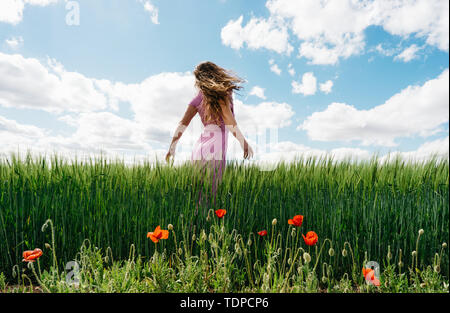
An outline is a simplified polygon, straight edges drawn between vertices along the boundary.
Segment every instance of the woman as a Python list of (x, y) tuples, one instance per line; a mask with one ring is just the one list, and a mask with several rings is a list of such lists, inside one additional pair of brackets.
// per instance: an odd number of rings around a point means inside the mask
[(209, 172), (207, 177), (212, 178), (212, 191), (215, 200), (217, 182), (221, 179), (226, 163), (226, 154), (229, 130), (238, 140), (244, 152), (244, 158), (247, 159), (253, 156), (253, 151), (237, 125), (234, 115), (234, 106), (232, 96), (233, 90), (239, 90), (243, 87), (237, 85), (243, 82), (240, 78), (211, 62), (203, 62), (198, 65), (194, 72), (196, 81), (195, 86), (199, 91), (197, 96), (190, 102), (185, 113), (176, 130), (166, 157), (167, 162), (175, 155), (176, 145), (178, 141), (194, 116), (198, 113), (204, 126), (204, 131), (194, 146), (191, 158), (192, 162), (200, 166), (200, 168)]

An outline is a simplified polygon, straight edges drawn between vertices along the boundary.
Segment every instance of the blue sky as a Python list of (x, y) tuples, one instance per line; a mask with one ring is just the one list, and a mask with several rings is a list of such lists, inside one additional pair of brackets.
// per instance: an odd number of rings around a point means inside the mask
[[(5, 0), (0, 5), (0, 70), (0, 128), (1, 153), (30, 148), (39, 152), (55, 150), (68, 155), (81, 151), (94, 154), (100, 146), (111, 154), (134, 156), (163, 155), (168, 146), (170, 136), (194, 92), (191, 72), (199, 62), (209, 60), (234, 71), (247, 80), (244, 90), (235, 96), (237, 119), (242, 129), (252, 138), (252, 129), (261, 125), (278, 130), (278, 141), (270, 144), (269, 150), (257, 156), (277, 159), (302, 153), (336, 152), (340, 156), (350, 153), (360, 158), (367, 158), (374, 152), (401, 151), (406, 156), (426, 157), (429, 153), (448, 154), (448, 1), (435, 0), (403, 1), (397, 7), (385, 0), (352, 3), (348, 1), (321, 4), (307, 0), (290, 1), (284, 0), (253, 1), (233, 0), (89, 0), (67, 1), (79, 7), (79, 25), (67, 25), (66, 18), (75, 8), (66, 9), (67, 0)], [(188, 157), (192, 144), (201, 132), (193, 125), (180, 144), (179, 158)], [(253, 96), (254, 86), (264, 90), (264, 95)], [(237, 157), (242, 153), (234, 146)]]

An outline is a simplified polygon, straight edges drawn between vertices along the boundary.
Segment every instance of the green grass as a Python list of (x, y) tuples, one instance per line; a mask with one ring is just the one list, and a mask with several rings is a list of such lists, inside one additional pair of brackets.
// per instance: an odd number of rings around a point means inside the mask
[[(368, 162), (334, 162), (329, 159), (304, 159), (292, 164), (281, 164), (272, 172), (260, 171), (257, 167), (230, 163), (219, 187), (216, 206), (204, 206), (195, 214), (199, 188), (203, 188), (205, 193), (209, 187), (201, 183), (201, 176), (188, 164), (175, 167), (147, 163), (128, 167), (120, 161), (100, 159), (70, 163), (56, 156), (33, 159), (29, 156), (22, 161), (15, 155), (0, 160), (0, 271), (11, 279), (12, 267), (17, 264), (23, 267), (21, 252), (52, 242), (50, 232), (41, 232), (41, 227), (48, 218), (55, 224), (55, 246), (60, 267), (68, 261), (74, 259), (84, 240), (88, 237), (93, 245), (105, 251), (110, 246), (114, 260), (126, 260), (129, 256), (129, 246), (134, 243), (137, 255), (152, 256), (154, 251), (145, 235), (159, 225), (166, 228), (169, 223), (174, 225), (180, 241), (188, 242), (194, 233), (199, 236), (201, 230), (209, 230), (213, 221), (207, 221), (208, 209), (227, 208), (225, 231), (230, 233), (236, 229), (245, 242), (260, 230), (267, 229), (271, 235), (271, 224), (274, 217), (278, 219), (276, 238), (281, 237), (280, 247), (284, 249), (288, 243), (285, 239), (289, 231), (287, 220), (298, 213), (305, 216), (304, 222), (299, 232), (315, 231), (319, 236), (320, 246), (326, 237), (333, 242), (336, 255), (328, 261), (337, 275), (342, 275), (352, 269), (352, 261), (340, 255), (346, 241), (354, 252), (355, 264), (361, 265), (366, 257), (386, 267), (386, 254), (390, 245), (393, 265), (398, 261), (401, 248), (404, 264), (411, 264), (411, 251), (415, 250), (418, 229), (425, 229), (418, 248), (418, 267), (432, 265), (435, 254), (449, 235), (449, 160), (433, 159), (424, 163), (407, 163), (397, 160), (387, 164), (381, 164), (375, 160)], [(252, 262), (266, 260), (268, 251), (261, 248), (252, 253)], [(441, 262), (441, 274), (448, 278), (448, 253), (444, 252)], [(169, 252), (175, 252), (175, 241), (167, 240), (159, 246)], [(40, 260), (44, 268), (52, 263), (51, 253), (46, 253)], [(200, 255), (201, 248), (195, 244), (191, 247), (193, 255)], [(239, 264), (247, 266), (243, 259)]]

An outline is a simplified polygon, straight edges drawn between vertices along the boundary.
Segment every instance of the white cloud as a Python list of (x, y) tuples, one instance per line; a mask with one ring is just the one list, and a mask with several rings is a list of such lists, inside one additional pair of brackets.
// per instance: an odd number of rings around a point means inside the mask
[(13, 50), (17, 49), (21, 46), (22, 46), (24, 41), (22, 37), (20, 36), (16, 37), (12, 37), (8, 39), (5, 40), (5, 44), (11, 49)]
[(261, 87), (257, 86), (254, 86), (250, 92), (249, 95), (252, 95), (264, 100), (266, 99), (265, 93), (265, 89)]
[(270, 70), (279, 76), (281, 75), (282, 71), (279, 67), (272, 58), (270, 61), (269, 59)]
[(439, 158), (449, 158), (449, 136), (445, 137), (447, 138), (443, 138), (432, 141), (426, 142), (420, 146), (417, 150), (405, 152), (394, 152), (386, 155), (381, 158), (382, 161), (392, 160), (398, 157), (405, 160), (414, 161), (424, 161), (429, 160), (431, 156), (435, 156)]
[(326, 94), (327, 94), (331, 93), (333, 86), (334, 85), (332, 81), (330, 80), (329, 80), (324, 83), (320, 84), (320, 90)]
[(379, 43), (375, 48), (375, 52), (376, 51), (385, 56), (391, 56), (395, 54), (398, 49), (386, 48), (383, 47), (383, 44)]
[(269, 102), (263, 102), (257, 105), (247, 105), (237, 99), (234, 101), (236, 109), (235, 108), (236, 119), (240, 127), (246, 131), (253, 134), (265, 129), (276, 128), (282, 128), (291, 125), (291, 119), (295, 114), (291, 106), (287, 103)]
[(252, 18), (245, 27), (242, 27), (243, 17), (242, 15), (236, 20), (230, 20), (226, 26), (222, 29), (221, 33), (222, 43), (236, 50), (242, 49), (245, 43), (249, 49), (257, 49), (264, 48), (282, 54), (290, 55), (294, 48), (289, 44), (288, 39), (289, 36), (286, 27), (279, 20), (271, 19)]
[(294, 81), (292, 83), (292, 92), (295, 94), (302, 94), (306, 96), (313, 95), (316, 93), (317, 89), (317, 80), (313, 73), (312, 72), (308, 72), (303, 75), (301, 84), (300, 82)]
[(448, 122), (449, 110), (449, 72), (447, 68), (436, 78), (428, 81), (421, 86), (410, 86), (393, 96), (384, 103), (369, 110), (359, 110), (353, 106), (343, 103), (331, 103), (324, 112), (315, 112), (304, 121), (304, 123), (297, 128), (307, 131), (308, 135), (312, 140), (327, 141), (361, 141), (363, 145), (396, 146), (395, 138), (402, 137), (409, 137), (417, 135), (427, 137), (440, 132), (442, 124)]
[[(449, 45), (449, 0), (375, 0), (371, 1), (361, 0), (326, 1), (308, 0), (299, 1), (285, 0), (269, 0), (265, 3), (271, 15), (267, 19), (253, 18), (246, 26), (242, 27), (242, 16), (237, 22), (231, 21), (225, 28), (233, 39), (234, 45), (229, 41), (223, 42), (237, 49), (242, 47), (247, 38), (252, 38), (252, 31), (259, 38), (267, 38), (270, 34), (265, 28), (261, 27), (254, 31), (254, 24), (266, 25), (277, 21), (284, 34), (282, 38), (283, 47), (288, 47), (291, 39), (285, 29), (289, 29), (301, 43), (299, 49), (299, 57), (305, 57), (313, 64), (336, 64), (341, 58), (345, 59), (363, 52), (366, 44), (364, 33), (369, 26), (380, 26), (388, 33), (405, 38), (412, 35), (425, 40), (428, 45), (435, 46), (444, 51), (448, 51)], [(237, 24), (234, 32), (228, 32), (231, 25)], [(286, 49), (271, 49), (280, 53), (285, 53)], [(244, 36), (242, 29), (246, 30)], [(254, 49), (259, 46), (255, 45)]]
[(401, 53), (393, 58), (396, 60), (400, 60), (406, 63), (417, 58), (417, 53), (421, 48), (414, 44), (407, 48)]
[(59, 113), (64, 111), (79, 112), (96, 111), (108, 108), (108, 100), (102, 92), (100, 92), (96, 85), (96, 81), (75, 72), (68, 72), (60, 65), (51, 60), (48, 61), (48, 66), (44, 66), (41, 62), (33, 58), (25, 58), (19, 54), (9, 55), (0, 52), (0, 105), (6, 107), (40, 109), (50, 112)]
[(8, 23), (13, 25), (17, 24), (21, 22), (23, 18), (23, 11), (26, 5), (43, 6), (47, 6), (55, 3), (60, 0), (2, 0), (0, 3), (0, 22)]
[(154, 5), (152, 3), (150, 0), (140, 0), (138, 1), (144, 5), (144, 10), (148, 12), (150, 15), (150, 16), (152, 23), (157, 24), (159, 24), (159, 12), (158, 8)]
[(291, 63), (290, 65), (289, 63), (288, 68), (288, 72), (291, 76), (295, 76), (296, 72)]

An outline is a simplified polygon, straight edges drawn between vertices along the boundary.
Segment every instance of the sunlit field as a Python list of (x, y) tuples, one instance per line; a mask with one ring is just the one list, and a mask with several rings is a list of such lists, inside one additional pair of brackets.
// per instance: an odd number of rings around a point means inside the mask
[[(56, 156), (20, 159), (13, 155), (0, 161), (0, 290), (10, 292), (376, 292), (448, 292), (449, 258), (447, 245), (449, 234), (449, 165), (447, 159), (431, 159), (423, 163), (397, 160), (385, 164), (378, 161), (357, 162), (307, 158), (288, 164), (280, 164), (272, 171), (261, 171), (257, 166), (229, 163), (218, 189), (216, 203), (210, 200), (199, 203), (199, 190), (203, 195), (212, 193), (205, 177), (189, 164), (178, 166), (150, 163), (127, 166), (123, 162), (100, 159), (70, 162)], [(367, 267), (368, 261), (379, 264), (379, 273)], [(23, 255), (24, 251), (41, 249), (42, 253)]]

